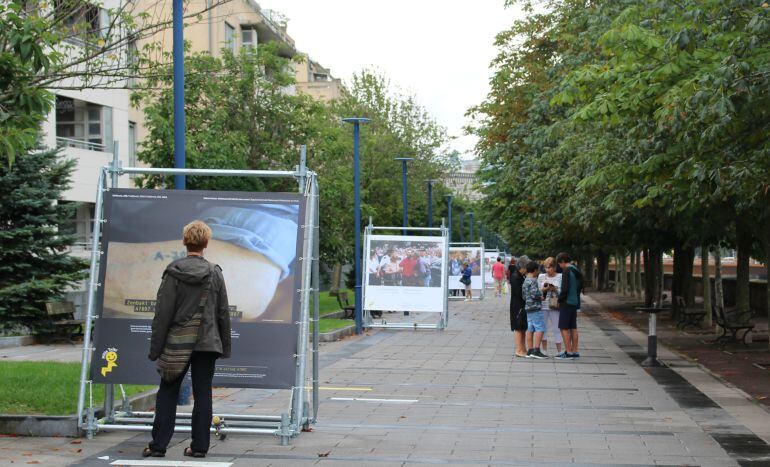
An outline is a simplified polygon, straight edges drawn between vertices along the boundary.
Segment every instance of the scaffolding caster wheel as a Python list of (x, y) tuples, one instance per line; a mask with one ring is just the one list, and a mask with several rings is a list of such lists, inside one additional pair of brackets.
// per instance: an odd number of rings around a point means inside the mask
[(224, 419), (216, 415), (212, 417), (212, 424), (215, 430), (215, 437), (221, 441), (225, 441), (227, 437), (227, 433), (222, 432), (221, 429), (226, 427)]

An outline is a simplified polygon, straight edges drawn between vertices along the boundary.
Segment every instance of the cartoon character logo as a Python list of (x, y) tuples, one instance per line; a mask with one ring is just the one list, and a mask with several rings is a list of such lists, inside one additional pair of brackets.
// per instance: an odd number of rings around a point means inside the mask
[(102, 359), (106, 361), (106, 366), (101, 367), (101, 373), (104, 378), (107, 374), (111, 372), (113, 368), (117, 366), (118, 353), (116, 348), (108, 348), (102, 355)]

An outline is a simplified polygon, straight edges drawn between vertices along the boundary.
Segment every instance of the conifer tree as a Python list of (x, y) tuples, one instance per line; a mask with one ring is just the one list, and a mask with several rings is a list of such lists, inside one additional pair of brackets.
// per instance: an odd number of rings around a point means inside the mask
[(41, 150), (18, 157), (13, 165), (0, 164), (0, 271), (0, 331), (28, 329), (34, 332), (44, 331), (51, 326), (45, 310), (45, 302), (56, 299), (70, 286), (85, 277), (86, 262), (69, 254), (67, 250), (74, 241), (74, 236), (60, 233), (58, 228), (71, 217), (73, 206), (56, 203), (63, 191), (68, 188), (75, 161), (61, 159), (57, 150)]

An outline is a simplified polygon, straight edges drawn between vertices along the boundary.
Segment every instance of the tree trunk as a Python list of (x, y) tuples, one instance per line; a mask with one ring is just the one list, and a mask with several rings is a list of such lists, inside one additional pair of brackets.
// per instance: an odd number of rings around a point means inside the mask
[(736, 225), (737, 241), (737, 256), (736, 279), (736, 308), (739, 310), (750, 310), (750, 268), (749, 261), (752, 242), (752, 238), (751, 234), (746, 227), (744, 222), (739, 220)]
[(683, 313), (675, 297), (680, 296), (684, 298), (682, 285), (683, 275), (682, 271), (685, 258), (684, 257), (684, 249), (678, 241), (674, 248), (674, 257), (672, 281), (671, 291), (672, 307), (672, 315), (675, 320), (678, 321)]
[(658, 262), (656, 258), (657, 251), (650, 249), (645, 249), (644, 254), (645, 282), (645, 306), (650, 307), (659, 305), (658, 299), (660, 289), (659, 285), (660, 275), (658, 271)]
[(607, 254), (602, 251), (599, 251), (596, 256), (597, 258), (597, 290), (602, 291), (606, 290), (607, 284), (606, 276), (608, 268)]
[(619, 281), (620, 292), (624, 297), (627, 293), (626, 286), (626, 260), (625, 262), (626, 257), (624, 253), (619, 253), (617, 261), (618, 261)]
[(620, 277), (620, 262), (619, 260), (620, 254), (616, 252), (614, 256), (614, 292), (619, 294), (621, 288)]
[(605, 259), (606, 265), (603, 276), (604, 278), (604, 290), (609, 290), (609, 258), (610, 260), (609, 254), (605, 254)]
[(704, 244), (701, 247), (701, 271), (704, 309), (706, 313), (705, 320), (706, 327), (710, 329), (713, 327), (712, 311), (711, 306), (711, 287), (709, 263), (709, 249), (708, 245)]
[(714, 282), (714, 299), (715, 307), (724, 310), (724, 298), (722, 278), (721, 249), (721, 248), (718, 242), (714, 252), (715, 271)]
[(642, 258), (642, 255), (640, 251), (636, 251), (635, 256), (636, 254), (636, 279), (637, 289), (636, 293), (638, 298), (642, 298), (643, 294), (642, 277), (642, 266), (641, 262)]
[[(766, 282), (766, 301), (768, 317), (768, 322), (770, 326), (770, 215), (766, 215), (766, 217), (763, 240), (765, 248)], [(768, 339), (768, 344), (770, 348), (770, 339)], [(770, 327), (769, 329), (769, 336), (770, 334)]]
[(586, 279), (586, 287), (594, 287), (594, 271), (595, 270), (594, 263), (594, 259), (593, 255), (589, 255), (586, 257), (585, 264), (584, 276)]
[(664, 298), (663, 298), (665, 286), (665, 274), (663, 262), (663, 251), (659, 249), (656, 253), (655, 260), (657, 264), (658, 280), (658, 284), (657, 295), (656, 300), (657, 306), (661, 307), (663, 303)]
[(685, 248), (684, 247), (685, 261), (682, 268), (682, 288), (683, 296), (686, 302), (687, 306), (692, 307), (695, 301), (695, 294), (693, 284), (695, 249), (693, 246), (689, 246)]
[(629, 284), (630, 284), (629, 291), (632, 296), (636, 297), (636, 273), (635, 275), (636, 267), (636, 260), (635, 251), (631, 251), (630, 255)]

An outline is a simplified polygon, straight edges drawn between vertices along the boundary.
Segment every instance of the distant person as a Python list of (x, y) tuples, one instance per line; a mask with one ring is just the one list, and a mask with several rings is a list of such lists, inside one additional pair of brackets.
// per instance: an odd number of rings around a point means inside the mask
[(526, 271), (527, 275), (522, 286), (522, 294), (525, 301), (525, 308), (528, 325), (526, 334), (527, 346), (527, 358), (544, 359), (549, 358), (541, 352), (540, 345), (545, 329), (545, 325), (543, 317), (542, 308), (543, 294), (538, 286), (537, 279), (540, 267), (538, 263), (534, 261), (530, 261), (526, 267)]
[[(554, 342), (558, 354), (562, 352), (562, 344), (563, 340), (558, 326), (560, 313), (558, 305), (558, 296), (561, 289), (562, 275), (556, 272), (556, 261), (553, 257), (549, 257), (541, 263), (546, 271), (538, 276), (538, 285), (545, 296), (542, 302), (542, 309), (546, 327), (541, 344), (541, 349), (543, 353), (547, 355), (547, 350), (548, 342)], [(549, 339), (549, 333), (553, 337), (553, 341)], [(553, 307), (553, 302), (557, 303)]]
[(161, 379), (156, 398), (155, 414), (152, 431), (152, 440), (142, 453), (143, 457), (163, 457), (174, 432), (178, 396), (180, 388), (189, 367), (191, 371), (194, 404), (191, 422), (191, 445), (184, 450), (185, 457), (206, 457), (210, 443), (210, 430), (212, 415), (212, 382), (217, 358), (229, 358), (231, 351), (231, 339), (229, 305), (224, 279), (220, 267), (208, 262), (202, 255), (212, 236), (212, 228), (200, 221), (193, 221), (183, 228), (183, 243), (187, 250), (187, 257), (170, 262), (165, 271), (157, 295), (155, 315), (152, 324), (149, 359), (156, 362)]
[(470, 301), (472, 298), (472, 291), (471, 287), (472, 281), (471, 277), (472, 275), (472, 269), (469, 264), (470, 263), (465, 262), (462, 271), (462, 275), (460, 280), (464, 285), (465, 301)]
[(503, 287), (505, 279), (505, 267), (502, 261), (502, 257), (498, 257), (496, 261), (492, 266), (492, 277), (493, 277), (496, 289), (496, 297), (502, 297), (503, 291)]
[(527, 357), (526, 351), (525, 334), (528, 326), (526, 314), (524, 309), (525, 303), (522, 292), (522, 288), (524, 281), (524, 276), (529, 259), (526, 255), (522, 255), (518, 259), (510, 276), (511, 291), (510, 310), (510, 319), (511, 329), (514, 333), (515, 357)]
[(560, 308), (559, 327), (565, 347), (565, 351), (556, 356), (559, 358), (579, 358), (578, 343), (579, 340), (577, 328), (577, 311), (580, 307), (580, 298), (583, 288), (583, 274), (576, 266), (571, 263), (571, 258), (569, 254), (562, 252), (557, 255), (556, 261), (562, 270), (562, 280), (561, 289), (558, 298)]

